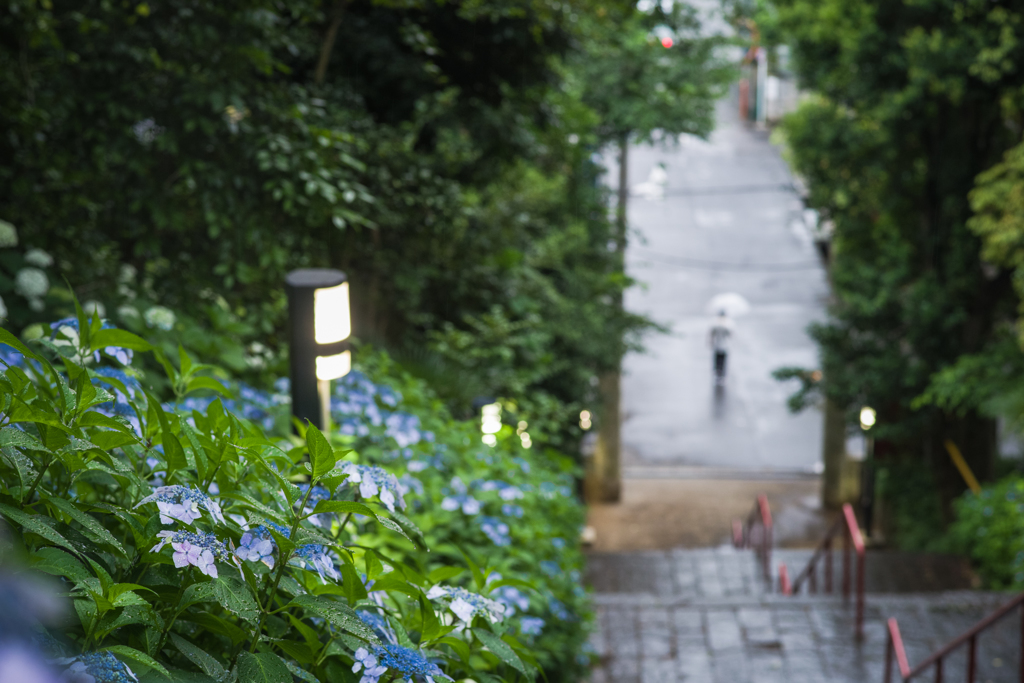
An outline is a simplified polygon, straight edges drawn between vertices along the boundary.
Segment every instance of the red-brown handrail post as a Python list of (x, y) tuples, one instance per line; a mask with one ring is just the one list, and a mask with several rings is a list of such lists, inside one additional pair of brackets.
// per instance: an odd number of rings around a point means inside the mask
[(850, 504), (843, 504), (843, 515), (845, 519), (846, 529), (857, 555), (855, 622), (855, 633), (858, 640), (863, 638), (864, 601), (865, 583), (865, 548), (853, 509)]
[[(760, 494), (757, 498), (755, 506), (748, 516), (745, 523), (738, 520), (733, 520), (733, 543), (736, 548), (746, 548), (753, 547), (762, 566), (762, 571), (765, 579), (771, 588), (771, 561), (773, 537), (773, 523), (769, 503), (766, 495)], [(755, 528), (760, 525), (760, 533), (755, 535)]]
[(832, 546), (832, 539), (828, 538), (825, 544), (825, 583), (824, 590), (826, 594), (831, 594), (833, 590), (833, 569)]
[(851, 582), (850, 578), (851, 564), (850, 557), (852, 542), (850, 535), (844, 535), (843, 570), (842, 588), (844, 601), (848, 603), (850, 596)]
[(773, 523), (767, 496), (761, 493), (758, 497), (758, 506), (760, 511), (763, 529), (763, 554), (762, 559), (764, 576), (770, 583), (771, 571), (771, 556)]
[[(1021, 593), (988, 615), (969, 629), (926, 658), (913, 669), (909, 667), (896, 618), (888, 618), (888, 641), (886, 659), (885, 682), (890, 683), (892, 658), (894, 654), (899, 666), (902, 680), (907, 681), (926, 671), (931, 666), (935, 666), (935, 681), (941, 683), (944, 675), (944, 659), (957, 648), (966, 643), (968, 647), (967, 668), (967, 683), (975, 683), (977, 675), (977, 639), (980, 634), (1014, 610), (1021, 607), (1022, 621), (1022, 645), (1021, 652), (1024, 653), (1024, 593)], [(1019, 680), (1024, 683), (1024, 661), (1020, 663)]]

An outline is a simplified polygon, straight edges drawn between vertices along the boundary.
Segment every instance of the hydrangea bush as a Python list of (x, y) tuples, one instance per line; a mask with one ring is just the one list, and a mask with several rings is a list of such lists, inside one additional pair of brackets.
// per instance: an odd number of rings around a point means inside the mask
[[(579, 586), (580, 554), (575, 542), (583, 516), (569, 488), (569, 466), (552, 454), (530, 454), (507, 439), (491, 450), (481, 445), (472, 425), (450, 421), (422, 387), (391, 389), (356, 374), (338, 386), (335, 430), (329, 438), (310, 425), (293, 437), (281, 428), (287, 408), (275, 392), (220, 398), (228, 392), (209, 367), (193, 363), (183, 351), (173, 362), (140, 338), (80, 311), (30, 347), (0, 328), (0, 350), (0, 512), (10, 532), (8, 557), (21, 554), (33, 572), (52, 575), (71, 604), (71, 619), (62, 629), (25, 623), (17, 655), (30, 654), (71, 681), (353, 681), (532, 680), (542, 666), (549, 680), (573, 680), (585, 664), (586, 600)], [(131, 365), (148, 352), (164, 367), (173, 396), (156, 396), (153, 382)], [(485, 516), (499, 521), (510, 543), (498, 543), (483, 529)], [(443, 501), (454, 495), (473, 496), (480, 505), (453, 509)], [(537, 571), (543, 561), (557, 570)]]
[(986, 486), (977, 494), (967, 491), (954, 504), (956, 519), (949, 529), (951, 549), (969, 555), (988, 588), (1004, 590), (1024, 591), (1024, 476), (1014, 474)]

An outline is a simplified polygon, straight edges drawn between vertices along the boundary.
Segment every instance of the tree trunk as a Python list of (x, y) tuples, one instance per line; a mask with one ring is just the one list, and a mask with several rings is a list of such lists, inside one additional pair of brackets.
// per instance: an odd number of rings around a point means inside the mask
[[(594, 469), (597, 481), (596, 492), (602, 502), (619, 502), (621, 495), (621, 368), (602, 374), (598, 381), (602, 405), (602, 416), (599, 432), (599, 440), (595, 455)], [(619, 154), (619, 171), (614, 241), (615, 249), (615, 267), (624, 271), (625, 252), (627, 241), (628, 159), (629, 134), (622, 134), (618, 140)], [(623, 298), (621, 293), (616, 296), (616, 305), (621, 309), (623, 305)]]

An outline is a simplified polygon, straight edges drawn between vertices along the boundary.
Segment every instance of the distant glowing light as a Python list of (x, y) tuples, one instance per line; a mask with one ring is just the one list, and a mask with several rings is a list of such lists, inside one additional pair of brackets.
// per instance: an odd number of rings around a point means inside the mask
[(501, 406), (497, 403), (493, 403), (482, 406), (481, 431), (486, 435), (493, 435), (499, 432), (502, 426), (501, 417)]
[(869, 430), (876, 422), (876, 412), (872, 407), (864, 406), (860, 412), (860, 425), (863, 430)]
[(318, 289), (314, 291), (314, 336), (317, 344), (328, 344), (342, 341), (350, 335), (351, 331), (349, 307), (349, 295), (348, 282), (333, 287)]
[(342, 377), (350, 372), (351, 368), (351, 355), (350, 351), (344, 351), (343, 353), (330, 356), (326, 356), (316, 357), (316, 375), (318, 380), (333, 380)]
[(589, 430), (592, 426), (592, 416), (589, 410), (582, 410), (580, 413), (579, 425), (581, 429), (585, 430)]
[(529, 449), (532, 445), (532, 441), (530, 435), (525, 431), (520, 434), (521, 443), (524, 448)]
[(660, 41), (663, 47), (667, 49), (672, 47), (674, 43), (673, 39), (669, 36), (665, 36), (660, 39)]
[(497, 437), (493, 434), (484, 434), (482, 438), (482, 442), (488, 446), (493, 447), (497, 444)]

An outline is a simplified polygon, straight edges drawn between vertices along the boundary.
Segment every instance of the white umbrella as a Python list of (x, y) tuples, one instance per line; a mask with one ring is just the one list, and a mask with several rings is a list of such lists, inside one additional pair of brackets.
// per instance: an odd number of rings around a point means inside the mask
[(723, 293), (715, 296), (710, 300), (706, 306), (707, 312), (712, 315), (716, 315), (723, 311), (730, 317), (737, 317), (745, 314), (750, 311), (750, 304), (744, 297), (736, 293)]

